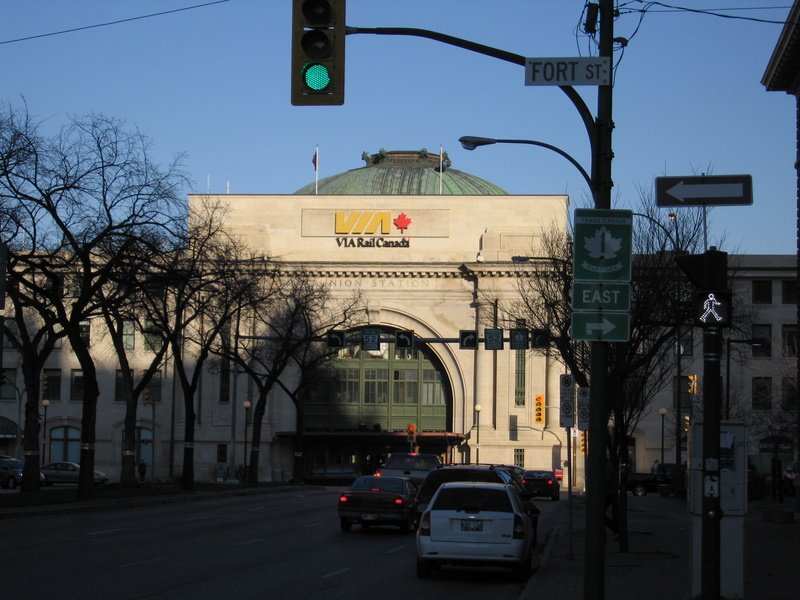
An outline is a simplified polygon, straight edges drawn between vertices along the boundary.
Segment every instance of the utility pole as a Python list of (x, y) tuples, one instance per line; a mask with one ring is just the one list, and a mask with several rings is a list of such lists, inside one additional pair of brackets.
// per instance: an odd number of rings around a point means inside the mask
[[(591, 363), (589, 441), (587, 461), (587, 475), (586, 526), (583, 598), (587, 600), (603, 600), (605, 596), (605, 523), (606, 501), (606, 445), (609, 408), (608, 395), (608, 342), (594, 341), (591, 345)], [(613, 122), (612, 117), (612, 102), (613, 88), (611, 84), (598, 87), (598, 104), (595, 128), (596, 136), (591, 168), (592, 189), (596, 209), (610, 209), (612, 181), (611, 175)], [(599, 42), (599, 56), (612, 58), (614, 9), (613, 0), (599, 0), (600, 21)]]

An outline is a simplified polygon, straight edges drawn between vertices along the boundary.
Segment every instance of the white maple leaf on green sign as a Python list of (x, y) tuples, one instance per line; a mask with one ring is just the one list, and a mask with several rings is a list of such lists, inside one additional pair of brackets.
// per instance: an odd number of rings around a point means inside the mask
[(604, 225), (596, 230), (594, 236), (584, 238), (584, 246), (592, 259), (606, 259), (615, 257), (621, 248), (622, 239), (613, 236)]

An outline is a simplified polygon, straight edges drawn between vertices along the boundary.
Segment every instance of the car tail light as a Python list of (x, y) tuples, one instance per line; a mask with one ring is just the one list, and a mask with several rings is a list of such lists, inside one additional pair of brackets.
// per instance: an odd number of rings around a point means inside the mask
[(339, 498), (339, 502), (340, 504), (347, 503), (349, 499), (348, 496), (344, 495), (341, 495)]
[(520, 515), (515, 515), (514, 520), (513, 539), (524, 539), (525, 531), (524, 524)]
[(419, 535), (430, 536), (430, 512), (424, 512), (421, 517), (418, 528)]
[(382, 475), (380, 471), (376, 471), (374, 474), (375, 477), (381, 477)]
[(403, 498), (399, 497), (395, 497), (397, 498), (394, 498), (393, 503), (396, 505), (403, 505), (404, 503), (404, 502)]
[(527, 484), (527, 480), (525, 479), (523, 479), (521, 480), (523, 484)]
[(554, 483), (555, 482), (551, 479), (548, 479), (547, 481), (547, 485), (552, 486)]

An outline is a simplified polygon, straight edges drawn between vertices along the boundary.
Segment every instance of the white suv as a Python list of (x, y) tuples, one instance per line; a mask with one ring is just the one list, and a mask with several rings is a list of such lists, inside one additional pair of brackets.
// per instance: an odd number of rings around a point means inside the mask
[(440, 486), (420, 519), (416, 540), (417, 552), (417, 576), (423, 578), (429, 576), (432, 569), (444, 564), (467, 565), (489, 565), (512, 567), (521, 580), (527, 580), (531, 572), (531, 563), (534, 544), (534, 530), (531, 519), (516, 489), (509, 484), (481, 482), (448, 482)]

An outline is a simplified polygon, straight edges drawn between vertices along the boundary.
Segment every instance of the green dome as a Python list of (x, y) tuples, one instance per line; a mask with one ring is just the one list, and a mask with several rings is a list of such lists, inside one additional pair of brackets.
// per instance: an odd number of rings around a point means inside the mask
[[(363, 153), (362, 158), (366, 163), (365, 167), (348, 171), (319, 180), (317, 193), (323, 195), (508, 195), (505, 190), (485, 180), (470, 174), (450, 168), (450, 161), (446, 154), (433, 154), (423, 149), (418, 151), (384, 151), (371, 155)], [(315, 186), (313, 182), (298, 190), (295, 194), (302, 195), (315, 195)]]

